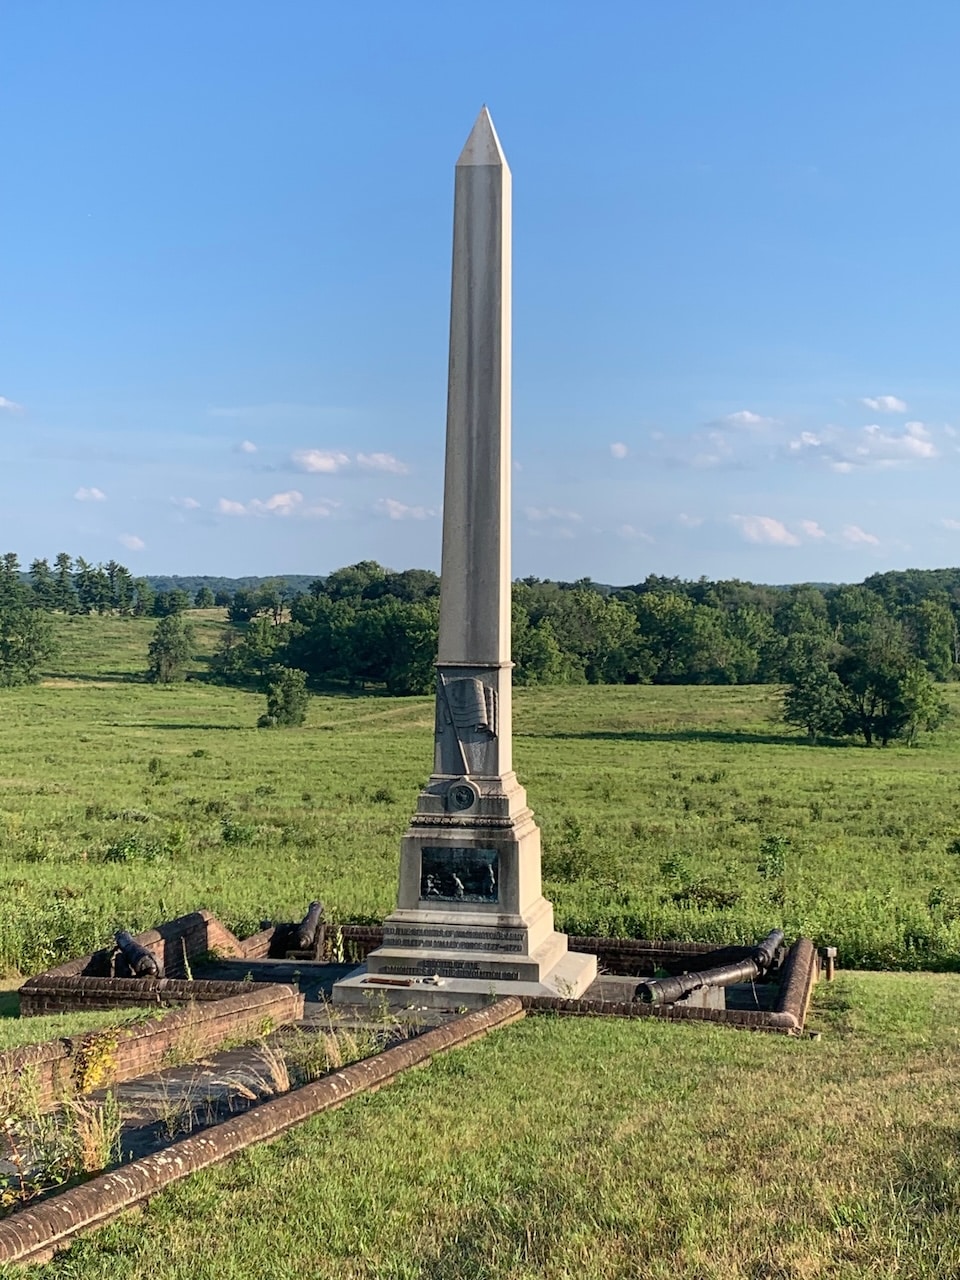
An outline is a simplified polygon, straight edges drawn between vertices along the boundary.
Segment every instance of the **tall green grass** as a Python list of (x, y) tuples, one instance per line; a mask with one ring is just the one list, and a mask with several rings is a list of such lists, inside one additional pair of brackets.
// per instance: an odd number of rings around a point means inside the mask
[[(181, 912), (207, 906), (242, 934), (265, 920), (298, 917), (315, 896), (341, 921), (378, 922), (394, 906), (400, 839), (432, 764), (433, 710), (429, 698), (316, 697), (303, 730), (257, 732), (262, 697), (195, 681), (167, 689), (103, 678), (137, 669), (133, 652), (120, 651), (109, 638), (121, 621), (81, 619), (69, 622), (88, 637), (83, 679), (0, 693), (0, 968), (27, 973), (109, 941), (115, 928), (143, 929)], [(570, 932), (729, 941), (751, 940), (777, 924), (839, 947), (841, 964), (860, 967), (953, 968), (960, 953), (960, 801), (957, 722), (918, 747), (809, 746), (776, 723), (778, 692), (770, 687), (603, 687), (516, 690), (514, 761), (543, 831), (544, 883), (560, 927)], [(948, 687), (951, 704), (960, 706), (960, 688)]]
[(958, 983), (942, 976), (856, 974), (819, 986), (813, 1018), (824, 1037), (816, 1041), (737, 1034), (726, 1029), (608, 1020), (530, 1018), (406, 1075), (390, 1089), (363, 1097), (160, 1194), (135, 1218), (127, 1216), (75, 1244), (68, 1254), (29, 1274), (40, 1280), (124, 1280), (149, 1276), (153, 1280), (303, 1280), (456, 1280), (857, 1280), (940, 1280), (960, 1274), (960, 1211), (955, 1105), (960, 1076)]

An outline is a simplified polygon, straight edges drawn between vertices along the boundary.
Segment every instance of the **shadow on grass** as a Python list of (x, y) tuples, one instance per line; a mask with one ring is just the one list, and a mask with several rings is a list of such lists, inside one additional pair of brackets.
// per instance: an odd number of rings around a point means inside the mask
[(949, 1232), (951, 1221), (955, 1226), (957, 1215), (956, 1182), (956, 1167), (960, 1149), (960, 1133), (954, 1124), (943, 1127), (929, 1123), (914, 1125), (907, 1134), (900, 1133), (899, 1142), (901, 1149), (896, 1158), (898, 1176), (894, 1184), (897, 1198), (912, 1220), (918, 1223), (928, 1223), (932, 1220), (944, 1219), (945, 1235)]
[(146, 676), (138, 673), (110, 671), (94, 673), (60, 672), (51, 671), (42, 673), (41, 680), (66, 680), (72, 683), (108, 683), (141, 684), (147, 683)]
[(732, 744), (751, 743), (769, 745), (782, 745), (805, 748), (813, 746), (820, 747), (842, 748), (857, 745), (845, 740), (823, 738), (812, 744), (807, 738), (791, 735), (715, 729), (679, 729), (675, 730), (638, 730), (542, 731), (526, 733), (515, 731), (514, 737), (555, 738), (559, 739), (634, 742), (671, 742), (684, 743), (695, 742)]
[(233, 724), (190, 722), (182, 722), (178, 723), (152, 720), (145, 721), (112, 721), (113, 727), (126, 729), (131, 728), (141, 728), (153, 730), (198, 731), (246, 731), (256, 728), (254, 721), (247, 725)]

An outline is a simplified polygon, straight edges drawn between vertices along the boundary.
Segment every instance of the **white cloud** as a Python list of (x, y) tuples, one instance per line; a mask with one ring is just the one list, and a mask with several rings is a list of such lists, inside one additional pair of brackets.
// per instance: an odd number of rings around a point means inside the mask
[(578, 522), (582, 521), (582, 516), (575, 511), (549, 507), (545, 508), (527, 507), (525, 513), (527, 519), (534, 522), (557, 520)]
[(265, 500), (254, 499), (249, 503), (248, 508), (252, 514), (261, 515), (276, 515), (284, 517), (294, 514), (303, 502), (303, 494), (295, 490), (275, 494)]
[(0, 396), (0, 411), (21, 412), (23, 407), (19, 404), (5, 397)]
[(855, 449), (856, 456), (884, 465), (892, 465), (902, 461), (936, 458), (938, 451), (923, 423), (915, 421), (907, 423), (903, 435), (894, 435), (886, 432), (876, 423), (862, 428), (862, 441)]
[(857, 525), (849, 524), (843, 527), (841, 534), (843, 540), (852, 546), (868, 545), (875, 546), (879, 545), (880, 539), (875, 535), (864, 530)]
[(376, 452), (370, 454), (360, 453), (356, 455), (357, 464), (364, 469), (397, 474), (406, 474), (409, 470), (408, 466), (391, 454), (382, 452)]
[(169, 500), (172, 504), (186, 510), (193, 510), (198, 509), (201, 505), (199, 501), (191, 497), (188, 496), (184, 497), (173, 497)]
[(245, 439), (235, 446), (235, 451), (246, 454), (253, 454), (258, 451), (258, 447), (254, 442)]
[(788, 445), (789, 450), (794, 453), (799, 452), (805, 449), (818, 448), (823, 444), (822, 438), (809, 431), (803, 431), (798, 438), (790, 441)]
[(725, 415), (723, 421), (735, 427), (760, 428), (776, 424), (777, 420), (773, 418), (763, 416), (748, 410), (742, 410)]
[(875, 412), (900, 413), (907, 412), (908, 405), (901, 399), (891, 395), (882, 395), (875, 397), (863, 397), (860, 402)]
[(730, 518), (740, 529), (745, 539), (749, 542), (783, 546), (800, 546), (800, 539), (781, 522), (769, 516), (750, 516), (734, 515)]
[(274, 494), (265, 499), (254, 498), (245, 504), (235, 500), (220, 498), (217, 505), (217, 511), (221, 514), (231, 516), (287, 517), (297, 515), (308, 517), (330, 515), (334, 504), (320, 504), (314, 507), (303, 507), (304, 495), (296, 489)]
[(686, 528), (696, 528), (704, 523), (704, 518), (700, 516), (692, 516), (686, 513), (680, 512), (677, 517), (677, 522), (682, 526)]
[(293, 463), (301, 470), (311, 473), (334, 473), (349, 465), (350, 457), (343, 452), (314, 449), (302, 449), (295, 452), (292, 456)]
[(941, 522), (942, 526), (947, 529), (953, 531), (960, 531), (960, 520), (949, 518), (943, 518)]
[(81, 487), (76, 490), (73, 496), (75, 500), (85, 502), (85, 501), (100, 502), (106, 501), (106, 496), (104, 492), (98, 488), (94, 487)]
[(403, 520), (407, 519), (422, 520), (433, 517), (437, 512), (422, 506), (410, 506), (390, 498), (379, 499), (375, 506), (377, 511), (388, 516), (392, 520)]
[(134, 551), (144, 550), (146, 545), (142, 538), (134, 534), (124, 533), (119, 536), (119, 542), (129, 550)]
[(653, 543), (654, 539), (650, 535), (643, 531), (628, 523), (619, 526), (617, 532), (619, 537), (628, 540), (638, 540)]
[(806, 431), (788, 442), (785, 457), (795, 460), (819, 462), (837, 473), (847, 474), (858, 468), (890, 468), (939, 457), (939, 450), (926, 425), (918, 421), (907, 422), (902, 431), (889, 431), (874, 423), (853, 432), (829, 426), (817, 433)]
[(820, 539), (826, 537), (826, 533), (816, 521), (810, 520), (800, 520), (800, 527), (804, 534), (813, 539)]
[(614, 442), (609, 445), (611, 455), (616, 459), (623, 459), (627, 457), (629, 451), (627, 445), (622, 442)]

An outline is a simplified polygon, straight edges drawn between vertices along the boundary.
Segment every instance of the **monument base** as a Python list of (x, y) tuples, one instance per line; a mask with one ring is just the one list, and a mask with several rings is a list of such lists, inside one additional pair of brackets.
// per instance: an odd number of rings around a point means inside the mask
[[(494, 977), (493, 963), (503, 967), (504, 956), (483, 957), (491, 966), (490, 975), (478, 978), (432, 975), (422, 977), (397, 973), (370, 972), (366, 963), (333, 986), (333, 1003), (342, 1005), (382, 1007), (385, 1003), (390, 1010), (426, 1008), (452, 1011), (485, 1007), (494, 999), (506, 996), (543, 996), (576, 999), (583, 995), (597, 977), (597, 956), (564, 950), (554, 967), (540, 975), (540, 980)], [(466, 961), (468, 956), (461, 952), (458, 959)]]

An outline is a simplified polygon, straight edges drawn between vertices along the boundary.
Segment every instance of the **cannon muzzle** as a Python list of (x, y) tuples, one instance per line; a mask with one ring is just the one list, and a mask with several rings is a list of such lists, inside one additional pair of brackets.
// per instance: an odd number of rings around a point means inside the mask
[(159, 978), (163, 976), (162, 967), (152, 952), (141, 945), (127, 932), (122, 930), (115, 933), (115, 941), (133, 976), (144, 978)]
[(315, 945), (318, 930), (320, 927), (323, 916), (323, 904), (319, 901), (312, 901), (307, 913), (302, 922), (297, 926), (293, 936), (293, 949), (300, 950), (308, 950)]

